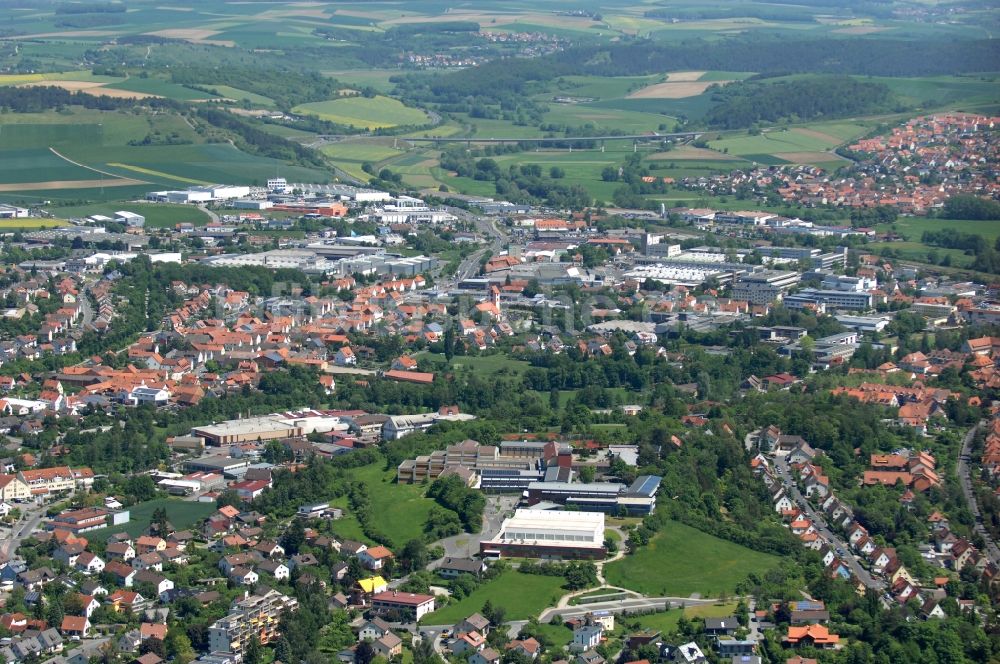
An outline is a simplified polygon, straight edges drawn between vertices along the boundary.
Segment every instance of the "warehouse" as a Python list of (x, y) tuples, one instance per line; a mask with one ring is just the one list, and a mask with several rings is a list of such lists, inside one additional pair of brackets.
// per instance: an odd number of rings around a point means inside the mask
[(603, 513), (562, 511), (558, 510), (517, 509), (513, 517), (505, 519), (499, 532), (494, 538), (479, 542), (482, 557), (523, 557), (534, 558), (603, 559), (607, 553), (604, 546), (605, 518)]

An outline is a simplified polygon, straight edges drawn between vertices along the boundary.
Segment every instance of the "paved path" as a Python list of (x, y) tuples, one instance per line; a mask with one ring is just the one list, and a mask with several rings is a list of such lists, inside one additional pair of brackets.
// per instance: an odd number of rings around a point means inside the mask
[(796, 503), (798, 507), (802, 509), (814, 524), (819, 534), (832, 544), (834, 548), (842, 550), (846, 554), (839, 557), (847, 564), (854, 576), (861, 580), (866, 587), (882, 591), (885, 587), (885, 583), (873, 578), (852, 553), (847, 543), (830, 529), (822, 515), (814, 510), (812, 506), (805, 497), (801, 494), (793, 480), (786, 456), (777, 456), (774, 463), (778, 469), (779, 476), (786, 490)]
[(983, 423), (981, 422), (968, 431), (963, 441), (959, 459), (957, 471), (959, 480), (964, 496), (975, 519), (974, 531), (982, 536), (986, 544), (986, 555), (993, 564), (1000, 566), (1000, 549), (982, 522), (982, 516), (972, 485), (970, 464), (970, 455), (972, 442)]

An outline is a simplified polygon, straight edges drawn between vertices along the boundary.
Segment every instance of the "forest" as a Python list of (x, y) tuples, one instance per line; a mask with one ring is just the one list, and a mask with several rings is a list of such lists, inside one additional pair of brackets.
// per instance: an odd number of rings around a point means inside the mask
[(476, 68), (449, 73), (404, 75), (392, 78), (401, 97), (411, 102), (442, 105), (468, 103), (470, 99), (483, 104), (516, 107), (523, 97), (543, 90), (546, 84), (560, 77), (576, 75), (631, 76), (682, 70), (748, 71), (775, 75), (800, 73), (854, 75), (915, 76), (977, 72), (982, 70), (983, 62), (996, 62), (1000, 56), (1000, 47), (992, 40), (965, 41), (959, 49), (952, 41), (939, 40), (907, 41), (887, 39), (855, 38), (829, 40), (745, 38), (722, 41), (693, 40), (674, 44), (643, 40), (607, 45), (577, 45), (558, 53), (531, 59), (506, 59), (486, 63)]
[(824, 76), (775, 82), (764, 82), (755, 80), (735, 82), (716, 89), (712, 96), (715, 104), (706, 117), (707, 125), (723, 129), (736, 129), (750, 127), (761, 122), (802, 121), (823, 118), (834, 118), (902, 110), (885, 84), (858, 81), (846, 76)]

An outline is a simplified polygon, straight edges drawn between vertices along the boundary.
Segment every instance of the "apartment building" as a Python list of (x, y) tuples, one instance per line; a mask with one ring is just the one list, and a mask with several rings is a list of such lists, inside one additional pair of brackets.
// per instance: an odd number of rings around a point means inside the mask
[(29, 469), (18, 472), (17, 478), (29, 487), (32, 495), (41, 495), (63, 491), (70, 491), (75, 487), (76, 481), (71, 469), (66, 466), (41, 469)]
[(209, 651), (242, 654), (251, 637), (256, 636), (262, 645), (269, 643), (278, 637), (278, 623), (283, 612), (296, 610), (298, 604), (297, 600), (271, 589), (262, 595), (249, 595), (234, 602), (228, 615), (218, 620), (209, 627)]

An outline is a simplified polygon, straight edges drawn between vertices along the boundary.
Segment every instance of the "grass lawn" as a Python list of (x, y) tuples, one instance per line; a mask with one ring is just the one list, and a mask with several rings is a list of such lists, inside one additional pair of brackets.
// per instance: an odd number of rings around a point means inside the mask
[(465, 356), (453, 357), (451, 365), (453, 369), (469, 369), (480, 374), (489, 374), (510, 373), (518, 375), (523, 374), (531, 365), (527, 362), (513, 359), (504, 354), (483, 356)]
[(127, 524), (96, 530), (87, 534), (90, 539), (104, 539), (117, 532), (126, 532), (133, 536), (137, 536), (144, 532), (149, 525), (153, 513), (158, 507), (165, 507), (168, 519), (178, 531), (191, 528), (216, 510), (215, 502), (207, 503), (168, 498), (155, 500), (135, 505), (129, 508), (130, 520)]
[(540, 637), (543, 637), (539, 640), (544, 640), (547, 647), (551, 648), (560, 649), (564, 646), (568, 645), (572, 640), (573, 636), (572, 630), (564, 625), (540, 624), (537, 629)]
[(293, 112), (314, 115), (325, 120), (332, 122), (371, 129), (404, 125), (424, 124), (427, 120), (426, 114), (421, 110), (406, 106), (398, 100), (382, 96), (371, 98), (355, 96), (319, 102), (307, 103), (294, 108)]
[(711, 535), (677, 522), (668, 522), (647, 546), (621, 560), (611, 563), (605, 567), (605, 577), (610, 585), (631, 589), (652, 596), (686, 596), (697, 592), (704, 596), (718, 595), (722, 592), (732, 593), (736, 585), (752, 572), (763, 572), (779, 563), (779, 557), (758, 552)]
[(487, 600), (506, 609), (506, 620), (524, 620), (537, 615), (548, 606), (555, 605), (564, 591), (562, 587), (564, 579), (560, 577), (527, 574), (523, 574), (515, 570), (509, 570), (498, 577), (480, 586), (469, 596), (424, 617), (420, 622), (430, 625), (451, 625), (473, 613), (480, 611)]
[(724, 617), (733, 615), (737, 602), (729, 602), (722, 605), (713, 604), (692, 606), (681, 609), (673, 609), (663, 612), (645, 615), (638, 617), (637, 622), (644, 628), (657, 630), (666, 635), (676, 631), (678, 622), (682, 615), (689, 619), (697, 618)]
[(78, 206), (56, 207), (48, 210), (62, 218), (83, 217), (97, 214), (112, 217), (116, 211), (124, 210), (143, 215), (146, 219), (146, 227), (155, 228), (173, 228), (177, 223), (188, 222), (198, 225), (203, 225), (209, 221), (208, 215), (199, 208), (189, 205), (177, 205), (162, 203), (134, 203), (125, 201), (118, 203), (109, 203)]
[(363, 483), (368, 487), (376, 529), (392, 538), (394, 547), (401, 548), (408, 540), (422, 536), (424, 525), (434, 501), (424, 496), (424, 487), (420, 485), (395, 484), (395, 470), (385, 471), (381, 462), (350, 470), (350, 477)]

